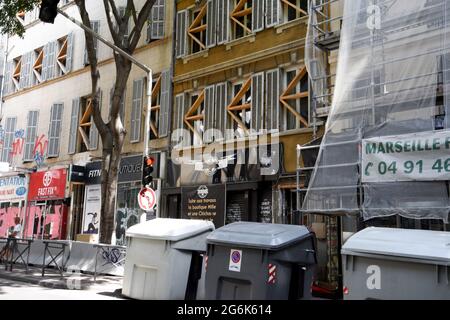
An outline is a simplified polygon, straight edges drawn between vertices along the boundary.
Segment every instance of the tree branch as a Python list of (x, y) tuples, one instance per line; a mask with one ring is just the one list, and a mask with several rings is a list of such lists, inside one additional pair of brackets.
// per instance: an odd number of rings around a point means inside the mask
[(139, 42), (141, 35), (142, 29), (150, 14), (153, 6), (156, 1), (157, 0), (147, 0), (139, 13), (137, 20), (133, 29), (131, 33), (130, 34), (130, 50), (134, 51), (134, 50)]
[(113, 22), (110, 15), (111, 11), (112, 11), (117, 23), (117, 25), (120, 25), (121, 21), (122, 20), (117, 18), (119, 17), (113, 12), (118, 11), (113, 7), (109, 5), (108, 0), (103, 0), (108, 26), (113, 39), (114, 43), (116, 43), (120, 42), (120, 37), (118, 32), (117, 32)]

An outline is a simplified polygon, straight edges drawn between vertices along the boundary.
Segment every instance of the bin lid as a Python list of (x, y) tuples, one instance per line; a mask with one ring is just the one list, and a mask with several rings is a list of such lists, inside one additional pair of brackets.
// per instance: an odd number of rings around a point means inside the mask
[(214, 230), (214, 225), (211, 221), (196, 220), (178, 219), (156, 218), (130, 227), (126, 232), (127, 237), (131, 237), (151, 239), (177, 241), (195, 236), (209, 230)]
[(425, 230), (402, 229), (388, 228), (369, 227), (351, 236), (345, 243), (342, 248), (342, 254), (365, 253), (403, 257), (418, 259), (444, 261), (450, 261), (450, 232), (445, 232)]
[(216, 244), (221, 244), (234, 245), (244, 247), (268, 249), (277, 249), (302, 239), (310, 235), (309, 230), (304, 226), (287, 225), (250, 222), (236, 222), (220, 228), (208, 235), (207, 239), (207, 243)]

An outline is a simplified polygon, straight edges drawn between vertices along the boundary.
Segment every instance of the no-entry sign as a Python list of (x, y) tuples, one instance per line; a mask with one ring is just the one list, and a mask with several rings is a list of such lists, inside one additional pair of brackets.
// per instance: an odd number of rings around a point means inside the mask
[(141, 209), (145, 211), (149, 211), (153, 209), (156, 204), (156, 195), (154, 190), (150, 188), (142, 188), (138, 195), (138, 202)]

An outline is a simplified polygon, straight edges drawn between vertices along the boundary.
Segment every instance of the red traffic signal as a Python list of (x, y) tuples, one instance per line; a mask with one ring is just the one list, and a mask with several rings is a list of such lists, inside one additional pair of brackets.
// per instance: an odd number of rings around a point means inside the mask
[(153, 180), (153, 178), (152, 174), (154, 170), (153, 166), (155, 162), (155, 159), (152, 157), (148, 156), (144, 158), (144, 163), (142, 181), (142, 185), (145, 186), (149, 185)]

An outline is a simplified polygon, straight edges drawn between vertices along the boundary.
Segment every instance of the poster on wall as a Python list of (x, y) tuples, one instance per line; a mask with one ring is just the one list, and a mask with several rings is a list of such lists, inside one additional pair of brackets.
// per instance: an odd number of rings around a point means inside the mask
[(259, 205), (258, 220), (259, 222), (266, 223), (272, 223), (272, 191), (270, 190), (265, 192), (264, 193), (261, 197)]
[(86, 185), (85, 198), (84, 212), (83, 225), (83, 234), (98, 234), (99, 228), (100, 219), (101, 203), (101, 185)]
[(197, 219), (211, 221), (213, 222), (216, 228), (223, 226), (225, 222), (225, 202), (226, 194), (225, 185), (219, 184), (221, 185), (203, 185), (196, 187), (186, 187), (182, 188), (182, 217), (185, 219)]
[(0, 202), (15, 202), (25, 200), (27, 190), (26, 185), (26, 178), (18, 176), (13, 176), (7, 177), (0, 178)]

